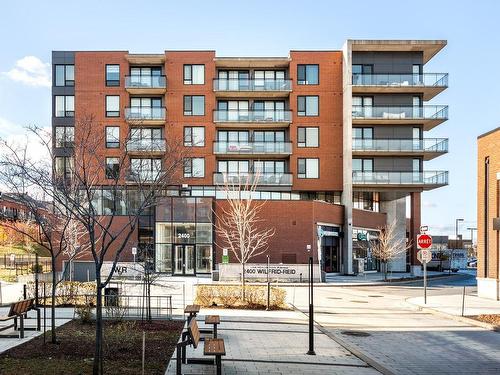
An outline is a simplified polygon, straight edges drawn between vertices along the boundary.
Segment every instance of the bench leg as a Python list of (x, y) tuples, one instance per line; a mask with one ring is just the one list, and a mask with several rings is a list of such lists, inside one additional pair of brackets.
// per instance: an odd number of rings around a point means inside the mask
[(176, 375), (182, 375), (181, 366), (182, 368), (181, 353), (183, 347), (182, 343), (178, 343), (177, 345), (176, 352)]
[(217, 375), (221, 375), (221, 357), (222, 356), (218, 355), (215, 357), (216, 365), (216, 373)]
[(213, 333), (214, 338), (217, 338), (217, 326), (218, 325), (214, 324)]
[(20, 315), (20, 338), (24, 338), (24, 319), (23, 315)]
[(17, 330), (17, 317), (15, 317), (14, 320), (14, 330)]

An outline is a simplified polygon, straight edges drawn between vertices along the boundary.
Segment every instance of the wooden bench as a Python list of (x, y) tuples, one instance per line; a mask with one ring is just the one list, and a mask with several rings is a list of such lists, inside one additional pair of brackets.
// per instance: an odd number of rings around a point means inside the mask
[(195, 304), (191, 305), (187, 305), (184, 310), (184, 313), (189, 315), (187, 319), (187, 322), (189, 326), (189, 324), (192, 318), (196, 318), (196, 317), (200, 310), (200, 306)]
[[(189, 324), (187, 332), (187, 335), (182, 334), (182, 340), (177, 344), (176, 359), (176, 375), (182, 375), (181, 371), (182, 363), (187, 363), (186, 358), (186, 346), (191, 345), (196, 349), (200, 341), (200, 331), (196, 319), (192, 319)], [(204, 349), (203, 354), (207, 356), (215, 356), (216, 374), (221, 375), (221, 357), (226, 355), (224, 341), (223, 339), (217, 338), (210, 339), (206, 338), (204, 342)], [(189, 363), (206, 363), (206, 362), (190, 360)]]
[[(19, 335), (0, 335), (0, 337), (9, 338), (24, 338), (24, 330), (36, 330), (40, 331), (40, 310), (34, 306), (34, 299), (26, 299), (11, 304), (9, 312), (7, 316), (0, 316), (0, 322), (5, 322), (13, 319), (14, 323), (6, 326), (0, 327), (0, 331), (6, 330), (10, 328), (14, 328), (14, 330), (18, 330), (17, 321), (19, 318)], [(37, 313), (37, 327), (24, 327), (24, 319), (27, 318), (27, 312), (34, 309)]]
[(217, 327), (220, 323), (220, 316), (218, 315), (209, 315), (205, 316), (205, 324), (208, 325), (213, 325), (213, 329), (212, 334), (213, 332), (213, 338), (217, 338)]

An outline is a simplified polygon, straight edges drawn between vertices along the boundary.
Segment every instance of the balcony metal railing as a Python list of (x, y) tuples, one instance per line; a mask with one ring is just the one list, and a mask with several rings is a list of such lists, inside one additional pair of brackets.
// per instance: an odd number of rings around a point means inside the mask
[(414, 74), (410, 73), (404, 74), (389, 73), (385, 74), (352, 74), (352, 84), (355, 86), (372, 86), (395, 87), (448, 87), (448, 73), (432, 73)]
[(243, 91), (255, 92), (253, 91), (286, 92), (291, 91), (291, 80), (285, 79), (279, 80), (259, 79), (255, 80), (245, 79), (214, 79), (214, 91)]
[(291, 111), (287, 110), (265, 110), (261, 111), (249, 110), (214, 110), (214, 122), (290, 122), (292, 117)]
[(448, 138), (436, 138), (414, 139), (367, 139), (353, 138), (353, 142), (352, 147), (353, 151), (375, 151), (392, 152), (390, 151), (399, 152), (429, 152), (444, 153), (448, 152)]
[(391, 171), (381, 172), (353, 171), (353, 184), (366, 185), (448, 185), (448, 171), (442, 171), (404, 172)]
[(256, 181), (257, 185), (268, 186), (292, 186), (292, 174), (288, 173), (263, 173), (259, 174), (247, 173), (214, 173), (214, 184), (218, 185), (222, 185), (226, 183), (233, 184), (238, 184), (243, 185), (248, 184), (252, 184)]
[(138, 152), (136, 151), (145, 152), (166, 152), (166, 143), (165, 139), (160, 139), (144, 138), (142, 139), (128, 139), (126, 143), (126, 150), (129, 152)]
[(166, 77), (163, 75), (156, 76), (154, 75), (147, 75), (143, 76), (135, 75), (125, 76), (125, 88), (133, 88), (140, 89), (149, 88), (153, 89), (158, 88), (166, 88)]
[(126, 107), (125, 110), (125, 118), (128, 120), (164, 120), (165, 118), (166, 111), (164, 107)]
[(427, 119), (431, 120), (436, 119), (448, 119), (448, 106), (444, 105), (434, 105), (412, 106), (366, 106), (352, 105), (352, 117), (356, 119), (375, 119), (394, 120), (417, 119)]
[(214, 142), (214, 153), (217, 154), (277, 154), (288, 155), (292, 153), (292, 146), (291, 142)]
[(130, 170), (126, 176), (126, 180), (130, 182), (143, 183), (156, 181), (161, 178), (162, 173), (164, 171), (160, 170), (142, 169), (144, 170)]

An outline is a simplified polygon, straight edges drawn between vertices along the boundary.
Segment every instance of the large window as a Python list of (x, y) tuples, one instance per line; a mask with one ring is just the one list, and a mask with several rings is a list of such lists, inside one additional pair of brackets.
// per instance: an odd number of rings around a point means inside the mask
[(120, 159), (116, 157), (107, 157), (106, 160), (106, 168), (105, 172), (107, 180), (108, 179), (117, 179), (119, 176), (120, 163)]
[(59, 127), (59, 126), (55, 128), (55, 147), (57, 148), (68, 147), (73, 147), (74, 145), (74, 127), (70, 126), (66, 127)]
[(297, 98), (298, 112), (298, 116), (319, 116), (319, 96), (298, 96)]
[(120, 86), (120, 66), (118, 65), (106, 65), (106, 86)]
[(184, 128), (184, 146), (195, 147), (204, 147), (205, 145), (205, 128), (203, 127), (193, 127), (187, 126), (185, 127)]
[(247, 175), (249, 172), (249, 160), (218, 160), (218, 173), (225, 173), (237, 175)]
[(303, 178), (312, 179), (319, 178), (319, 159), (315, 158), (298, 158), (298, 178)]
[(376, 192), (353, 192), (353, 208), (372, 211), (379, 212), (379, 194)]
[(217, 138), (218, 142), (232, 142), (236, 143), (243, 142), (249, 142), (249, 131), (245, 130), (238, 131), (236, 130), (229, 130), (231, 131), (223, 130), (219, 130), (217, 134)]
[(140, 180), (144, 181), (153, 180), (157, 179), (161, 172), (162, 165), (161, 163), (161, 159), (131, 158), (130, 162), (132, 175)]
[(184, 65), (184, 84), (189, 85), (203, 85), (205, 82), (205, 66), (203, 65)]
[(365, 159), (353, 158), (352, 161), (352, 170), (356, 172), (373, 172), (373, 159)]
[(67, 178), (71, 177), (72, 172), (74, 168), (74, 161), (73, 157), (55, 157), (55, 169), (55, 173), (56, 177), (62, 178), (63, 177)]
[(184, 177), (189, 178), (195, 177), (196, 178), (200, 178), (204, 177), (205, 173), (205, 159), (203, 158), (185, 158), (184, 161)]
[(106, 129), (106, 148), (119, 148), (120, 144), (120, 140), (119, 138), (120, 128), (116, 126), (107, 126)]
[(55, 117), (74, 117), (74, 98), (73, 94), (68, 96), (55, 96)]
[(61, 87), (68, 86), (74, 86), (74, 65), (55, 65), (55, 86)]
[(254, 173), (264, 175), (281, 175), (285, 173), (285, 162), (280, 160), (276, 161), (271, 160), (269, 161), (259, 161), (261, 160), (253, 162), (253, 169)]
[(319, 127), (298, 127), (298, 132), (297, 147), (319, 147)]
[(297, 83), (300, 85), (319, 85), (319, 65), (315, 64), (309, 64), (305, 65), (300, 63), (297, 67)]
[(205, 97), (203, 96), (184, 96), (184, 115), (187, 116), (203, 116), (205, 113)]
[(120, 97), (118, 96), (108, 96), (110, 95), (106, 96), (106, 117), (119, 117), (120, 115)]

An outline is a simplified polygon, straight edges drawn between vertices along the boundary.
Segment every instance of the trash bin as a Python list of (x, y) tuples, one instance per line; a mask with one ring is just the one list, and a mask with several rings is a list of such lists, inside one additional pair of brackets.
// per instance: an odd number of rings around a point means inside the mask
[(107, 287), (109, 288), (105, 288), (104, 294), (105, 298), (105, 302), (104, 305), (107, 306), (115, 306), (115, 307), (119, 306), (119, 295), (118, 288), (114, 287)]

